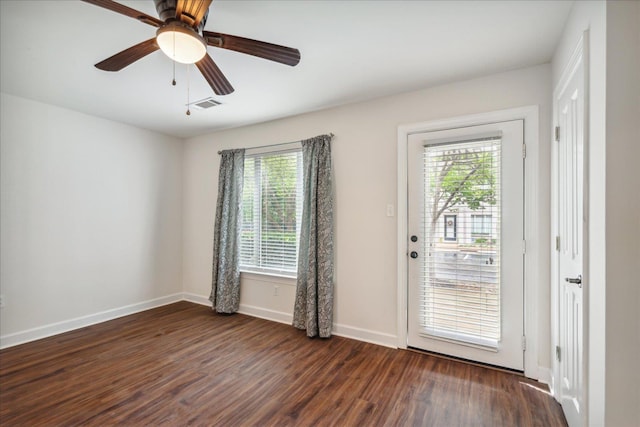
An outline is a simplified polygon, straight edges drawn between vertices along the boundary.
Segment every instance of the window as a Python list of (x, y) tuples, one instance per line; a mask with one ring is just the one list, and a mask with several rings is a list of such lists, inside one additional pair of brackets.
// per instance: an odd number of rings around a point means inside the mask
[[(429, 145), (425, 145), (423, 155), (423, 173), (425, 196), (422, 225), (425, 238), (423, 250), (426, 255), (421, 266), (419, 314), (423, 336), (465, 343), (483, 348), (496, 349), (501, 338), (500, 273), (500, 183), (501, 137), (486, 138)], [(444, 241), (441, 242), (436, 225), (441, 223), (444, 216)], [(445, 210), (453, 206), (458, 210), (457, 215)], [(480, 235), (469, 239), (469, 230)], [(488, 238), (493, 226), (496, 234)], [(483, 212), (474, 215), (468, 212)]]
[(444, 241), (457, 241), (457, 215), (444, 215)]
[(263, 272), (295, 277), (297, 269), (297, 257), (302, 209), (302, 153), (300, 149), (293, 150), (267, 153), (245, 156), (243, 197), (242, 204), (242, 223), (240, 241), (240, 269), (245, 271)]
[(492, 215), (477, 215), (473, 214), (475, 215), (471, 215), (472, 223), (472, 234), (491, 234), (492, 230)]

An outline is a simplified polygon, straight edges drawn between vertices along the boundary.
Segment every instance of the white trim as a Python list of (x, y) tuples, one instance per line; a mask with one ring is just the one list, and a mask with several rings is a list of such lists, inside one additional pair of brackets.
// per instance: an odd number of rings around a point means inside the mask
[[(334, 323), (332, 333), (334, 335), (366, 342), (392, 348), (397, 348), (397, 336), (346, 325)], [(280, 323), (291, 325), (293, 320), (293, 314), (289, 313), (271, 310), (249, 305), (241, 304), (238, 313)], [(202, 305), (211, 306), (210, 302), (207, 297), (189, 293), (183, 293), (184, 300)]]
[(397, 336), (398, 340), (397, 344), (398, 348), (407, 349), (408, 321), (408, 290), (406, 285), (408, 280), (407, 240), (408, 232), (408, 169), (407, 165), (408, 145), (408, 137), (414, 127), (410, 125), (408, 126), (399, 126), (397, 137), (397, 163), (398, 178), (397, 183), (397, 193), (398, 197), (396, 205), (397, 219)]
[(549, 388), (550, 393), (553, 394), (553, 378), (552, 371), (550, 368), (544, 367), (538, 367), (538, 381), (541, 383), (546, 384)]
[(249, 279), (253, 281), (257, 281), (265, 283), (269, 283), (279, 285), (296, 287), (296, 277), (280, 276), (266, 273), (262, 273), (253, 271), (241, 271), (241, 279)]
[(477, 114), (403, 125), (399, 125), (397, 136), (398, 185), (397, 216), (398, 225), (397, 256), (397, 297), (397, 326), (398, 348), (407, 348), (407, 208), (408, 196), (407, 145), (409, 134), (435, 131), (507, 121), (524, 119), (524, 141), (527, 146), (527, 152), (525, 164), (525, 237), (527, 244), (525, 260), (524, 297), (525, 301), (524, 318), (524, 330), (526, 338), (526, 350), (524, 354), (524, 372), (527, 377), (538, 379), (540, 370), (537, 364), (539, 337), (537, 321), (539, 310), (538, 286), (541, 282), (538, 273), (540, 262), (539, 252), (540, 248), (539, 240), (540, 232), (537, 220), (539, 214), (535, 210), (539, 203), (538, 199), (539, 141), (539, 107), (535, 105)]
[(301, 141), (293, 141), (295, 142), (281, 143), (271, 144), (266, 146), (262, 146), (250, 147), (245, 149), (245, 155), (248, 157), (255, 157), (260, 156), (266, 154), (276, 154), (292, 152), (301, 151), (302, 149), (302, 145)]
[[(586, 284), (590, 284), (589, 264), (590, 266), (590, 237), (589, 233), (590, 221), (590, 166), (590, 114), (590, 58), (589, 41), (590, 34), (588, 29), (583, 32), (583, 55), (584, 115), (584, 119), (583, 164), (583, 277)], [(590, 342), (590, 286), (585, 286), (583, 293), (583, 407), (583, 419), (585, 424), (588, 425), (590, 420), (589, 385), (589, 374), (590, 354), (589, 350)]]
[(256, 267), (241, 266), (240, 269), (241, 276), (252, 275), (265, 277), (277, 279), (286, 279), (291, 280), (295, 283), (297, 279), (297, 272), (288, 273), (284, 271), (267, 269), (263, 269)]
[[(276, 322), (280, 323), (291, 324), (293, 319), (292, 314), (273, 310), (265, 309), (260, 307), (243, 304), (240, 305), (238, 313)], [(200, 295), (189, 293), (183, 293), (183, 300), (206, 306), (211, 306), (212, 304), (207, 297)]]
[(526, 243), (524, 284), (525, 288), (524, 299), (524, 328), (526, 340), (525, 363), (525, 376), (539, 379), (538, 358), (539, 339), (538, 322), (540, 310), (539, 291), (540, 287), (547, 284), (547, 278), (541, 281), (540, 274), (540, 228), (537, 220), (541, 214), (548, 214), (548, 212), (538, 212), (539, 200), (539, 123), (539, 113), (537, 105), (534, 110), (524, 116), (524, 139), (526, 147), (525, 172), (525, 208), (524, 212), (525, 218), (524, 230)]
[(210, 302), (208, 298), (208, 297), (191, 293), (186, 292), (182, 294), (183, 298), (183, 300), (201, 305), (208, 306), (212, 306), (211, 300)]
[[(186, 292), (161, 297), (151, 300), (72, 319), (7, 335), (0, 337), (0, 349), (6, 348), (70, 331), (154, 308), (181, 301), (185, 301), (205, 306), (212, 306), (207, 296)], [(394, 335), (333, 323), (333, 335), (344, 337), (387, 347), (396, 348), (397, 337)], [(240, 304), (238, 313), (275, 322), (291, 325), (293, 318), (292, 313), (281, 312), (250, 305)]]
[(183, 297), (181, 293), (178, 293), (162, 297), (100, 312), (38, 327), (15, 333), (5, 335), (0, 337), (0, 349), (6, 348), (67, 332), (77, 329), (147, 310), (181, 301)]
[(334, 335), (366, 342), (387, 347), (397, 349), (397, 337), (393, 335), (345, 325), (338, 324), (334, 323), (332, 334)]
[(238, 313), (248, 315), (254, 317), (286, 324), (291, 325), (293, 320), (293, 316), (289, 313), (266, 309), (260, 307), (248, 305), (240, 304), (239, 308)]

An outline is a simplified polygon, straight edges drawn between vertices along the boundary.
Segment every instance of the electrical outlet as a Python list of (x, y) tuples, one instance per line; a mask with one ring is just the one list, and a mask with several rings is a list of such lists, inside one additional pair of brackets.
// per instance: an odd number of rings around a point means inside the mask
[(272, 295), (276, 296), (279, 296), (279, 286), (274, 286), (274, 294)]

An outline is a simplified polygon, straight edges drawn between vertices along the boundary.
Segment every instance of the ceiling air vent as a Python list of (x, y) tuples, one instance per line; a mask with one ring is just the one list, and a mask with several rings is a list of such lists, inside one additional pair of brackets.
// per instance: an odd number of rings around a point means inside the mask
[(200, 110), (205, 110), (222, 104), (211, 97), (209, 97), (189, 104), (187, 106), (193, 107)]

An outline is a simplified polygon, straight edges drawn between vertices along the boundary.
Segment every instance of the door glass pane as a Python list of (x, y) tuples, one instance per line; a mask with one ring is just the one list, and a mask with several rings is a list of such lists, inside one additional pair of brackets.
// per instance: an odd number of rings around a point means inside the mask
[(500, 318), (500, 136), (467, 141), (424, 146), (423, 155), (423, 174), (425, 186), (423, 221), (424, 249), (425, 256), (421, 274), (421, 328), (424, 335), (463, 342), (496, 349), (501, 336)]

